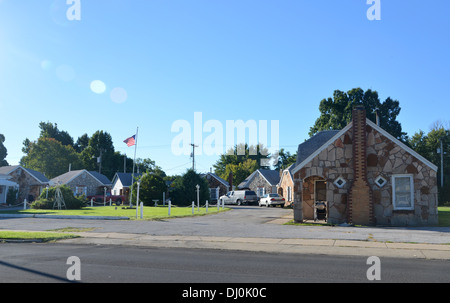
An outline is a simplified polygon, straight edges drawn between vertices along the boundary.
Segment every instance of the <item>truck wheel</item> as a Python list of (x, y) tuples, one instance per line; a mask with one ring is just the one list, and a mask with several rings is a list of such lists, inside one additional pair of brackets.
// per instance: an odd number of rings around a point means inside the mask
[(237, 205), (240, 206), (241, 204), (241, 200), (237, 200)]
[(115, 206), (120, 206), (122, 204), (122, 200), (121, 199), (117, 199), (115, 203), (117, 205)]

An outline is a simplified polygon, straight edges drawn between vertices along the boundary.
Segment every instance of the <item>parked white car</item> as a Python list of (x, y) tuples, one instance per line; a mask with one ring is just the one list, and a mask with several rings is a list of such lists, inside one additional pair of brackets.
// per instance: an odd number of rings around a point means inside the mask
[(267, 194), (261, 197), (259, 201), (259, 205), (260, 207), (264, 205), (264, 206), (268, 207), (271, 206), (275, 207), (277, 205), (281, 205), (281, 207), (284, 207), (285, 201), (285, 199), (279, 195), (275, 193), (271, 194)]

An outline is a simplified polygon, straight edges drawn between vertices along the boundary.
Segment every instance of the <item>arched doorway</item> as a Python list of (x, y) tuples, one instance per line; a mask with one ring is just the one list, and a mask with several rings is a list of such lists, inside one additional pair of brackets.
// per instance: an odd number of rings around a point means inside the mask
[(317, 201), (327, 201), (326, 188), (327, 188), (326, 181), (327, 180), (320, 176), (310, 176), (303, 180), (302, 190), (303, 212), (303, 216), (304, 220), (314, 220), (315, 216), (314, 215), (314, 203)]

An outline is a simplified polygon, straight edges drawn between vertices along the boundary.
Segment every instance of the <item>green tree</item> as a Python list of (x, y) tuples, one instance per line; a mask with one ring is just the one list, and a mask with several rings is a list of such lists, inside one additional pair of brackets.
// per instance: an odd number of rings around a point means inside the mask
[(280, 170), (285, 169), (291, 165), (292, 164), (296, 163), (297, 157), (297, 153), (293, 154), (292, 155), (289, 151), (285, 151), (282, 147), (278, 153), (278, 160), (274, 166), (276, 170)]
[(84, 168), (88, 170), (99, 171), (106, 176), (111, 179), (117, 171), (123, 170), (123, 158), (120, 157), (120, 153), (116, 153), (113, 144), (112, 138), (109, 133), (102, 131), (96, 131), (89, 139), (88, 146), (83, 149), (80, 155)]
[(332, 98), (323, 99), (320, 103), (319, 107), (320, 115), (313, 126), (310, 129), (309, 135), (312, 136), (318, 132), (326, 130), (339, 130), (343, 128), (352, 121), (352, 110), (355, 105), (364, 105), (367, 118), (376, 124), (376, 111), (377, 109), (380, 120), (380, 126), (385, 130), (398, 139), (406, 143), (408, 138), (406, 133), (402, 132), (401, 124), (396, 120), (401, 110), (398, 100), (394, 100), (389, 97), (381, 103), (377, 92), (370, 90), (364, 91), (360, 88), (356, 88), (346, 92), (335, 90)]
[[(263, 162), (267, 162), (271, 159), (267, 148), (258, 146), (249, 146), (246, 144), (240, 144), (228, 150), (226, 154), (222, 154), (213, 166), (216, 174), (225, 179), (225, 180), (229, 177), (226, 174), (226, 167), (231, 164), (235, 165), (239, 165), (239, 163), (244, 163), (247, 159), (255, 160), (257, 164), (257, 169), (261, 168), (265, 169), (269, 169), (271, 165), (264, 165), (266, 164)], [(261, 161), (266, 159), (267, 161)]]
[(200, 203), (203, 204), (208, 200), (210, 200), (209, 186), (205, 178), (204, 178), (199, 174), (197, 174), (194, 170), (190, 169), (182, 176), (176, 178), (172, 184), (171, 201), (175, 204), (179, 206), (186, 206), (191, 205), (192, 201), (197, 202), (197, 192), (196, 185), (200, 185), (199, 194)]
[[(165, 182), (162, 177), (152, 173), (147, 173), (142, 176), (140, 180), (139, 193), (139, 200), (143, 202), (145, 206), (150, 206), (154, 205), (153, 200), (161, 200), (163, 196), (163, 193), (167, 191), (167, 187)], [(135, 199), (137, 196), (137, 181), (135, 181), (132, 186), (132, 195)]]
[(63, 145), (69, 145), (74, 146), (74, 141), (72, 137), (70, 136), (68, 132), (59, 130), (57, 126), (57, 123), (54, 124), (50, 122), (40, 122), (39, 126), (41, 130), (40, 134), (40, 138), (53, 138), (58, 141)]
[(225, 180), (228, 180), (228, 177), (231, 172), (233, 176), (233, 184), (237, 185), (241, 183), (243, 181), (251, 174), (259, 168), (258, 164), (257, 164), (256, 160), (248, 159), (243, 162), (236, 164), (227, 164), (226, 166), (225, 173), (219, 176)]
[(0, 167), (3, 166), (8, 166), (8, 162), (6, 161), (7, 151), (7, 150), (3, 143), (5, 142), (5, 138), (3, 134), (0, 134)]
[(20, 160), (20, 164), (28, 168), (44, 173), (46, 177), (50, 179), (67, 172), (69, 169), (69, 165), (71, 165), (72, 169), (81, 169), (81, 162), (79, 156), (71, 145), (64, 146), (62, 143), (52, 138), (40, 138), (35, 142), (30, 144), (29, 153)]
[(77, 139), (77, 142), (76, 142), (74, 147), (77, 152), (80, 153), (89, 146), (89, 141), (90, 139), (88, 135), (86, 134), (83, 135)]
[[(50, 122), (40, 122), (39, 125), (40, 130), (40, 134), (39, 138), (52, 138), (59, 142), (63, 145), (68, 146), (74, 146), (74, 142), (72, 137), (67, 133), (69, 132), (59, 130), (56, 123), (54, 124)], [(22, 152), (25, 154), (28, 154), (33, 143), (27, 137), (23, 142)]]
[[(437, 166), (438, 166), (438, 172), (437, 174), (439, 187), (439, 200), (441, 204), (445, 202), (450, 202), (450, 127), (445, 127), (441, 122), (436, 122), (430, 131), (426, 134), (421, 130), (413, 135), (408, 141), (411, 148), (431, 162)], [(441, 147), (441, 140), (442, 142), (444, 154), (443, 155), (444, 164), (443, 173), (441, 169), (441, 154), (437, 152)], [(440, 183), (442, 172), (444, 176), (444, 182), (443, 187)]]

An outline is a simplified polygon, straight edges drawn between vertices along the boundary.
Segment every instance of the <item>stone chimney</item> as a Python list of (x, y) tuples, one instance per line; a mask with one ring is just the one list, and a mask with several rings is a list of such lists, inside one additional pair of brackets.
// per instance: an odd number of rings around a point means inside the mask
[(349, 192), (349, 197), (348, 201), (349, 205), (348, 210), (348, 219), (350, 223), (361, 225), (375, 225), (374, 218), (372, 192), (367, 180), (367, 157), (366, 153), (367, 147), (366, 120), (366, 111), (364, 107), (360, 105), (353, 107), (352, 119), (353, 123), (352, 127), (353, 131), (353, 167), (354, 179)]

